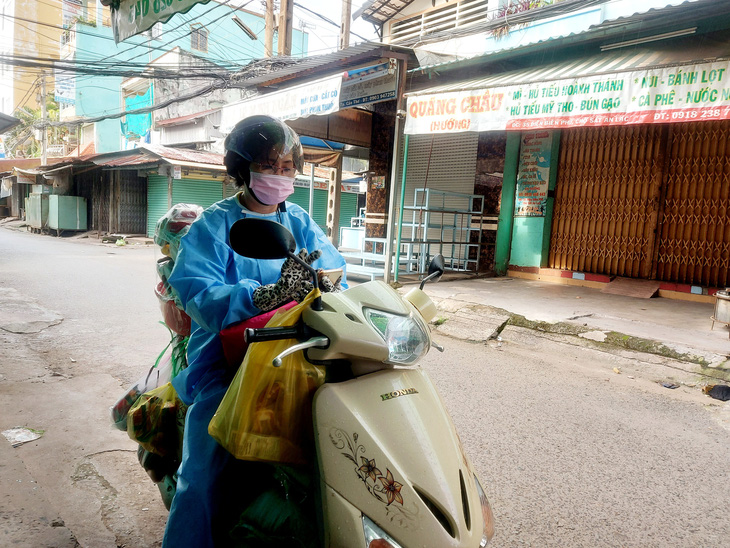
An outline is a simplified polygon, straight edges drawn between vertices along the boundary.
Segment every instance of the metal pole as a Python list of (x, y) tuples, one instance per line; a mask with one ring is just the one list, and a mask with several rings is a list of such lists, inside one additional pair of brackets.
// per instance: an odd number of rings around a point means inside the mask
[(309, 200), (309, 207), (308, 212), (310, 217), (314, 216), (313, 215), (314, 192), (315, 174), (315, 164), (310, 164), (311, 171), (310, 176)]
[(45, 73), (42, 71), (40, 79), (40, 86), (42, 122), (41, 131), (41, 165), (45, 166), (47, 163), (47, 128), (46, 124), (47, 120), (46, 95), (46, 86)]
[(406, 186), (406, 178), (408, 154), (409, 142), (409, 135), (405, 134), (404, 150), (404, 154), (401, 189), (397, 241), (395, 252), (395, 261), (394, 280), (398, 282), (398, 277), (401, 239), (402, 233), (402, 228), (404, 209), (405, 192)]
[(292, 40), (293, 4), (293, 0), (281, 0), (280, 5), (280, 12), (278, 34), (278, 52), (279, 56), (291, 56)]
[(385, 266), (384, 279), (385, 283), (390, 283), (391, 279), (391, 274), (392, 256), (393, 252), (392, 247), (395, 217), (396, 186), (395, 181), (397, 177), (397, 165), (400, 149), (402, 120), (401, 109), (403, 102), (403, 94), (405, 87), (405, 60), (399, 59), (397, 73), (397, 97), (396, 116), (394, 134), (394, 140), (390, 181), (390, 188), (388, 208), (385, 250)]
[(265, 38), (264, 42), (265, 54), (267, 58), (273, 57), (273, 50), (274, 20), (274, 0), (266, 0), (265, 23)]
[(352, 4), (352, 0), (343, 0), (342, 5), (340, 39), (339, 50), (347, 49), (349, 46), (351, 12)]

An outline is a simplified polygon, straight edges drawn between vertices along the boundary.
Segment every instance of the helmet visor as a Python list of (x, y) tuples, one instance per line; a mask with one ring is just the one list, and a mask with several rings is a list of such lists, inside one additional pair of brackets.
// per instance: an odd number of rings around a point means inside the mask
[(224, 144), (225, 150), (236, 154), (250, 163), (261, 166), (281, 166), (285, 164), (301, 172), (303, 162), (302, 158), (303, 154), (299, 138), (295, 132), (280, 120), (266, 116), (254, 116), (245, 119), (238, 123), (227, 137)]

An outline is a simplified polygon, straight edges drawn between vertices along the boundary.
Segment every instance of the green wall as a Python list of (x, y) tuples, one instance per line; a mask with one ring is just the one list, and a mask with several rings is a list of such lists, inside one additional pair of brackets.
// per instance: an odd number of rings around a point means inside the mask
[(521, 134), (517, 132), (508, 132), (505, 155), (505, 164), (503, 174), (503, 181), (495, 249), (495, 270), (498, 275), (505, 275), (508, 269), (512, 237), (516, 187), (516, 180), (519, 158)]
[(508, 134), (506, 152), (501, 204), (495, 252), (495, 271), (501, 275), (506, 274), (509, 265), (524, 267), (547, 267), (548, 261), (551, 228), (554, 202), (554, 191), (556, 183), (559, 155), (560, 130), (548, 130), (552, 135), (549, 163), (548, 192), (544, 216), (527, 217), (523, 216), (515, 216), (517, 182), (523, 136), (530, 132)]

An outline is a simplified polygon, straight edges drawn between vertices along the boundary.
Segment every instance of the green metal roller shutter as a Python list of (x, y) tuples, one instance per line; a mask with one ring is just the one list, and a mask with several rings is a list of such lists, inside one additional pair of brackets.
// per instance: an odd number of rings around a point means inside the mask
[(210, 181), (208, 180), (181, 179), (173, 181), (173, 204), (181, 203), (196, 204), (206, 208), (223, 198), (223, 184), (221, 180)]
[[(340, 202), (340, 216), (339, 220), (340, 226), (350, 227), (350, 218), (357, 216), (357, 194), (342, 192)], [(313, 218), (318, 225), (326, 231), (327, 194), (326, 190), (315, 189), (313, 208)], [(300, 206), (306, 211), (308, 211), (309, 205), (309, 190), (301, 187), (296, 187), (294, 193), (288, 200)]]
[[(196, 204), (206, 208), (223, 198), (223, 181), (213, 181), (190, 179), (175, 179), (173, 183), (173, 204), (181, 203)], [(148, 182), (147, 237), (153, 237), (156, 223), (168, 210), (168, 176), (154, 175), (148, 175)]]
[[(324, 230), (326, 229), (326, 214), (327, 190), (315, 190), (314, 195), (313, 212), (312, 216), (316, 224)], [(300, 206), (307, 212), (309, 208), (309, 189), (299, 187), (295, 187), (294, 194), (287, 199), (292, 202)]]
[(166, 176), (154, 175), (149, 175), (147, 189), (147, 237), (153, 237), (157, 220), (163, 216), (168, 210), (168, 181)]
[(357, 199), (358, 195), (355, 193), (341, 193), (339, 225), (339, 227), (350, 227), (351, 218), (357, 216)]

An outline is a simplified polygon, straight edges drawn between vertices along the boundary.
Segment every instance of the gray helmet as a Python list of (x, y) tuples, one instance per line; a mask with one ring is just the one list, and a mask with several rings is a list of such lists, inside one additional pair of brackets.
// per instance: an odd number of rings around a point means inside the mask
[(280, 120), (266, 115), (256, 115), (244, 119), (237, 123), (224, 142), (225, 154), (224, 162), (229, 174), (237, 179), (244, 178), (244, 183), (248, 183), (248, 174), (250, 163), (271, 163), (273, 150), (278, 159), (291, 153), (294, 166), (301, 173), (303, 166), (303, 150), (298, 135), (293, 130)]

